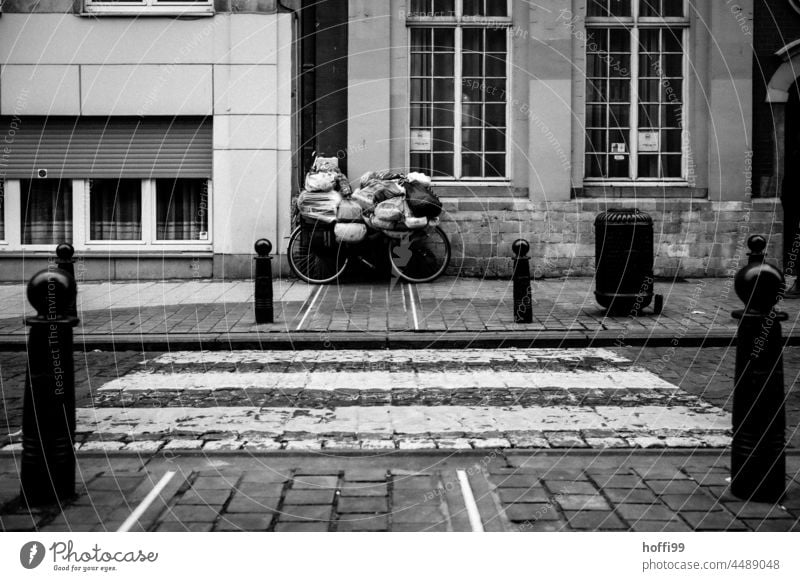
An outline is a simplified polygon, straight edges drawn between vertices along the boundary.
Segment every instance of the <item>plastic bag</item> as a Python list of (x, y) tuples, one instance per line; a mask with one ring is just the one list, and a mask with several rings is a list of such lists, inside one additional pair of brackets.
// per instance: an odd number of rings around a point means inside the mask
[(426, 227), (428, 224), (428, 218), (424, 217), (416, 217), (412, 215), (406, 215), (404, 222), (405, 226), (409, 229), (420, 229)]
[(337, 223), (334, 227), (334, 233), (336, 238), (339, 242), (350, 243), (357, 243), (363, 241), (367, 233), (367, 228), (365, 224), (361, 223)]
[(374, 208), (376, 204), (375, 199), (375, 192), (368, 189), (359, 189), (352, 193), (351, 199), (359, 204), (364, 212), (371, 212)]
[(375, 217), (381, 220), (395, 222), (402, 220), (404, 218), (405, 202), (404, 198), (400, 197), (396, 197), (391, 199), (380, 202), (375, 209)]
[(336, 220), (336, 211), (339, 204), (342, 200), (341, 195), (337, 191), (320, 192), (312, 192), (304, 191), (298, 196), (297, 203), (299, 213), (304, 217), (331, 223)]
[(407, 175), (406, 180), (410, 183), (415, 183), (427, 188), (431, 187), (431, 178), (423, 173), (416, 172), (412, 172)]
[(386, 231), (387, 230), (393, 230), (397, 226), (397, 222), (391, 221), (382, 220), (375, 216), (369, 217), (369, 223), (372, 228)]
[(308, 192), (328, 192), (334, 189), (334, 186), (337, 184), (338, 174), (331, 172), (310, 172), (306, 175), (305, 184), (305, 190)]
[(325, 172), (340, 173), (338, 161), (337, 157), (319, 157), (318, 155), (315, 159), (310, 172)]
[(362, 208), (357, 202), (349, 198), (344, 198), (338, 203), (336, 214), (337, 221), (347, 223), (355, 223), (362, 222)]
[(406, 196), (409, 207), (413, 215), (417, 217), (434, 218), (438, 217), (442, 211), (442, 204), (438, 197), (429, 189), (424, 187), (417, 183), (408, 183), (406, 186)]

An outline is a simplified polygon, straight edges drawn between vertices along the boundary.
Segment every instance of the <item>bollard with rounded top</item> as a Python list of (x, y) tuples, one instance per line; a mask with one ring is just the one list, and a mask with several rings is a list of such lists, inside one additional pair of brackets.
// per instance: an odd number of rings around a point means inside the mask
[(530, 267), (530, 259), (527, 255), (530, 250), (530, 245), (525, 239), (518, 239), (512, 245), (512, 251), (514, 254), (513, 275), (513, 291), (514, 319), (516, 323), (532, 323), (532, 297)]
[[(56, 248), (57, 259), (56, 263), (57, 267), (71, 275), (75, 279), (74, 261), (73, 257), (75, 252), (73, 246), (67, 242), (59, 244)], [(77, 305), (75, 300), (70, 306), (67, 313), (71, 316), (77, 316)]]
[(22, 429), (23, 447), (21, 461), (21, 492), (24, 502), (31, 506), (60, 502), (75, 495), (75, 456), (74, 452), (75, 408), (73, 345), (73, 328), (79, 320), (69, 314), (69, 306), (75, 303), (76, 287), (74, 279), (69, 273), (57, 268), (50, 268), (33, 275), (26, 290), (28, 299), (37, 312), (37, 316), (26, 319), (26, 324), (31, 327), (28, 338), (28, 370), (25, 384)]
[(272, 284), (272, 257), (269, 256), (272, 250), (272, 243), (266, 239), (260, 239), (255, 244), (255, 250), (258, 256), (255, 259), (255, 318), (257, 324), (270, 323), (274, 323), (273, 291)]
[(785, 428), (784, 389), (781, 322), (788, 317), (774, 308), (781, 299), (785, 284), (783, 275), (777, 267), (765, 261), (766, 240), (761, 236), (751, 236), (748, 241), (750, 261), (736, 275), (734, 285), (737, 295), (745, 303), (745, 309), (735, 311), (732, 316), (738, 320), (735, 380), (733, 399), (733, 437), (731, 453), (731, 492), (739, 498), (764, 502), (777, 502), (784, 494), (786, 473), (784, 432)]

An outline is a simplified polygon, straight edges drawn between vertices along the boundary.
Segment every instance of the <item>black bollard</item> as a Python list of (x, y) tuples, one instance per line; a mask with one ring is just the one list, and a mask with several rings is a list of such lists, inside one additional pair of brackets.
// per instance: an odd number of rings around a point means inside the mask
[(738, 272), (735, 279), (735, 292), (745, 304), (745, 309), (735, 311), (732, 316), (738, 320), (735, 380), (733, 399), (733, 438), (731, 454), (731, 491), (739, 498), (763, 502), (777, 502), (784, 495), (786, 474), (784, 433), (785, 427), (784, 388), (782, 352), (783, 345), (780, 321), (787, 319), (786, 314), (775, 311), (775, 306), (782, 297), (785, 282), (781, 271), (775, 266), (764, 261), (765, 238), (753, 235), (747, 242), (750, 249), (749, 263)]
[(31, 506), (60, 502), (73, 496), (75, 492), (75, 461), (74, 444), (75, 422), (75, 395), (73, 349), (73, 328), (78, 322), (77, 318), (67, 315), (68, 306), (75, 303), (76, 287), (73, 276), (57, 267), (34, 274), (27, 287), (27, 298), (37, 311), (36, 317), (26, 319), (26, 324), (31, 327), (28, 339), (28, 365), (24, 395), (23, 422), (23, 446), (21, 464), (21, 492), (24, 502)]
[(513, 275), (513, 291), (514, 319), (516, 323), (532, 323), (532, 298), (530, 268), (530, 259), (527, 255), (530, 249), (530, 245), (526, 240), (518, 239), (512, 245), (512, 250), (514, 254)]
[(255, 244), (255, 250), (258, 255), (255, 259), (255, 318), (257, 324), (270, 323), (274, 323), (273, 295), (272, 280), (272, 259), (269, 255), (272, 249), (272, 245), (270, 241), (266, 239), (260, 239)]
[[(57, 259), (56, 264), (58, 268), (70, 274), (75, 281), (75, 273), (73, 256), (75, 251), (72, 245), (68, 243), (61, 243), (56, 248)], [(66, 314), (72, 317), (77, 317), (77, 304), (76, 299), (70, 304)]]

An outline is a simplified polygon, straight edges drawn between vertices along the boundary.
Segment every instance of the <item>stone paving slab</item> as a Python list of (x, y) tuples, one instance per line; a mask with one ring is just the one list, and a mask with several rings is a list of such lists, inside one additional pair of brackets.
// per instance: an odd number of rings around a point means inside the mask
[[(446, 340), (464, 343), (479, 337), (487, 341), (520, 341), (598, 343), (623, 345), (654, 341), (686, 343), (729, 339), (735, 335), (736, 323), (730, 313), (742, 306), (732, 290), (732, 279), (658, 280), (655, 291), (664, 294), (666, 304), (663, 314), (637, 317), (608, 317), (594, 301), (592, 278), (541, 279), (533, 284), (533, 324), (514, 323), (510, 280), (446, 278), (426, 285), (348, 284), (314, 287), (292, 280), (276, 280), (275, 324), (255, 325), (253, 312), (252, 281), (192, 281), (81, 283), (79, 295), (80, 324), (76, 329), (77, 340), (91, 346), (126, 345), (186, 345), (222, 348), (233, 343), (259, 345), (272, 342), (288, 346), (313, 342), (384, 341), (396, 346), (404, 341), (437, 343)], [(21, 284), (0, 285), (0, 344), (21, 349), (26, 331), (22, 316), (35, 314), (24, 304)], [(784, 301), (782, 306), (790, 315), (784, 326), (787, 338), (799, 337), (800, 301)]]
[[(721, 452), (686, 453), (554, 452), (533, 454), (519, 452), (509, 455), (480, 453), (409, 455), (399, 452), (367, 458), (309, 456), (211, 455), (207, 456), (155, 455), (135, 460), (119, 456), (79, 457), (77, 495), (58, 506), (27, 508), (19, 493), (18, 459), (0, 456), (0, 531), (115, 531), (168, 470), (178, 473), (136, 523), (134, 530), (151, 531), (351, 532), (472, 531), (467, 513), (468, 497), (474, 498), (483, 530), (501, 532), (613, 531), (661, 532), (674, 531), (800, 531), (800, 455), (788, 455), (786, 493), (779, 503), (755, 503), (735, 497), (728, 488), (729, 456)], [(458, 472), (465, 474), (469, 494), (463, 487)]]

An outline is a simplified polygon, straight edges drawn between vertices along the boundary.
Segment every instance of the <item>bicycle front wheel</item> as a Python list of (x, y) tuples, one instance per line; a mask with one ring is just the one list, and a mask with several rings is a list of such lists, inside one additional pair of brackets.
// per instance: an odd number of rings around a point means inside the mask
[(288, 257), (289, 265), (294, 274), (303, 280), (311, 284), (325, 284), (335, 281), (345, 270), (348, 260), (342, 251), (341, 245), (335, 243), (333, 231), (327, 229), (298, 226), (291, 234), (288, 247)]
[(449, 264), (451, 256), (451, 249), (449, 241), (445, 233), (439, 226), (417, 231), (411, 231), (402, 238), (393, 240), (389, 245), (389, 256), (394, 274), (409, 282), (416, 283), (431, 282), (443, 274)]

